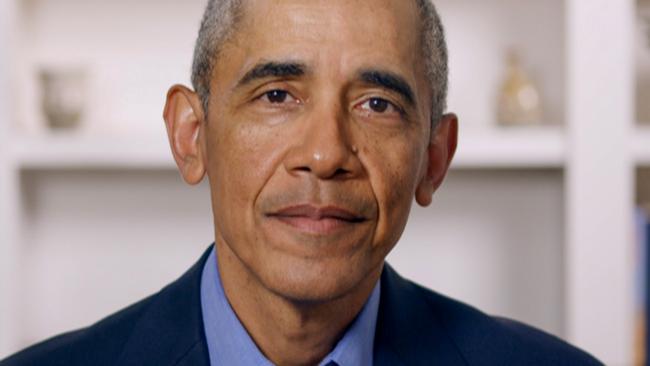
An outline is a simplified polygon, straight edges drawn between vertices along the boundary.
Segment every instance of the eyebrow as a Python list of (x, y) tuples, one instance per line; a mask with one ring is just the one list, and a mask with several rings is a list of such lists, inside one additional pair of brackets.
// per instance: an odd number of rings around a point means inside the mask
[(359, 79), (366, 83), (387, 89), (395, 92), (401, 95), (411, 106), (415, 105), (415, 100), (413, 90), (405, 79), (399, 75), (389, 71), (381, 70), (370, 69), (366, 70), (362, 70), (359, 74)]
[(237, 84), (238, 87), (249, 83), (253, 81), (270, 77), (296, 77), (303, 76), (306, 72), (307, 68), (304, 64), (296, 62), (280, 62), (271, 61), (267, 62), (262, 62), (257, 64), (242, 77)]

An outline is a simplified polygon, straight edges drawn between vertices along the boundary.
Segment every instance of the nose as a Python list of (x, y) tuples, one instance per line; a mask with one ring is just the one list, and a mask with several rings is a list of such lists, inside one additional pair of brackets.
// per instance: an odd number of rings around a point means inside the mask
[(296, 143), (289, 151), (284, 162), (285, 167), (291, 175), (312, 174), (320, 179), (349, 179), (358, 175), (361, 170), (361, 163), (357, 155), (358, 150), (354, 143), (345, 111), (333, 106), (329, 107), (315, 108), (306, 114), (300, 122), (300, 132), (296, 138)]

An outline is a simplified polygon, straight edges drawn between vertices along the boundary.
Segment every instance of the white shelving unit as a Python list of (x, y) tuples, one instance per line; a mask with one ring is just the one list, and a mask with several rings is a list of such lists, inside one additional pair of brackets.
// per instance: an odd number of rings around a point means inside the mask
[(174, 169), (175, 166), (168, 143), (166, 139), (153, 139), (149, 137), (136, 138), (87, 136), (68, 135), (46, 136), (26, 138), (17, 138), (10, 142), (9, 152), (11, 159), (22, 170), (71, 169), (91, 169), (95, 168), (134, 169)]
[[(72, 169), (95, 168), (140, 169), (175, 169), (175, 165), (166, 139), (146, 137), (126, 138), (122, 136), (106, 137), (70, 135), (49, 135), (33, 137), (16, 137), (9, 142), (8, 151), (11, 161), (21, 169)], [(477, 133), (462, 133), (462, 144), (458, 150), (454, 163), (455, 169), (546, 168), (564, 168), (566, 154), (563, 130), (554, 126), (541, 128), (509, 129)]]
[[(633, 327), (633, 261), (632, 214), (635, 203), (635, 170), (650, 168), (650, 129), (635, 123), (634, 53), (638, 11), (645, 3), (632, 0), (486, 0), (437, 0), (447, 28), (451, 55), (450, 109), (461, 117), (460, 146), (450, 175), (429, 209), (415, 208), (403, 238), (388, 259), (400, 272), (430, 287), (473, 304), (489, 312), (517, 318), (552, 332), (591, 352), (610, 365), (631, 364)], [(188, 1), (0, 0), (0, 127), (0, 358), (33, 341), (91, 322), (154, 291), (175, 278), (194, 261), (213, 238), (207, 185), (187, 188), (176, 174), (160, 116), (167, 85), (188, 81), (192, 50), (204, 0)], [(39, 106), (37, 71), (41, 66), (85, 64), (90, 73), (87, 111), (82, 128), (74, 133), (48, 133)], [(537, 127), (499, 128), (493, 123), (495, 93), (503, 67), (503, 54), (511, 46), (519, 48), (544, 98), (546, 125)]]
[(544, 127), (504, 129), (496, 129), (492, 131), (482, 131), (478, 132), (466, 131), (460, 131), (461, 141), (453, 163), (455, 169), (506, 169), (533, 168), (538, 169), (549, 168), (562, 169), (566, 162), (566, 151), (565, 132), (558, 126), (544, 126)]

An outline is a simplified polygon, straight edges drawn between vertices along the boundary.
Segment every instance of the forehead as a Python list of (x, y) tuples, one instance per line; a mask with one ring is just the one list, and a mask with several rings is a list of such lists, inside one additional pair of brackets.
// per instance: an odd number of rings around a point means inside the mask
[(252, 21), (254, 25), (264, 24), (269, 25), (275, 23), (286, 26), (293, 25), (303, 25), (318, 26), (324, 24), (328, 26), (333, 30), (347, 30), (353, 27), (358, 29), (369, 28), (380, 22), (383, 26), (383, 34), (391, 36), (408, 30), (405, 26), (410, 25), (412, 27), (417, 19), (417, 13), (416, 2), (412, 0), (242, 0), (242, 20)]
[(245, 64), (253, 64), (263, 59), (289, 59), (300, 60), (315, 68), (323, 66), (333, 72), (344, 73), (359, 67), (380, 66), (399, 72), (408, 78), (417, 79), (416, 70), (421, 69), (422, 63), (419, 34), (419, 15), (415, 1), (401, 0), (249, 0), (243, 2), (239, 20), (232, 38), (225, 47), (223, 56), (229, 57), (228, 52), (233, 52), (242, 57)]

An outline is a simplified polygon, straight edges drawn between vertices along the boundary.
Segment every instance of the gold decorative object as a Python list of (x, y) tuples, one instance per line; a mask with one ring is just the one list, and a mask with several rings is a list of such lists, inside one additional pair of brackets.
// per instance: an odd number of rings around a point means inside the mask
[(499, 123), (503, 125), (528, 125), (541, 123), (542, 117), (542, 112), (540, 94), (537, 88), (528, 76), (522, 66), (519, 55), (513, 50), (508, 52), (507, 63), (507, 67), (504, 79), (501, 85), (498, 102), (498, 112), (497, 119)]

